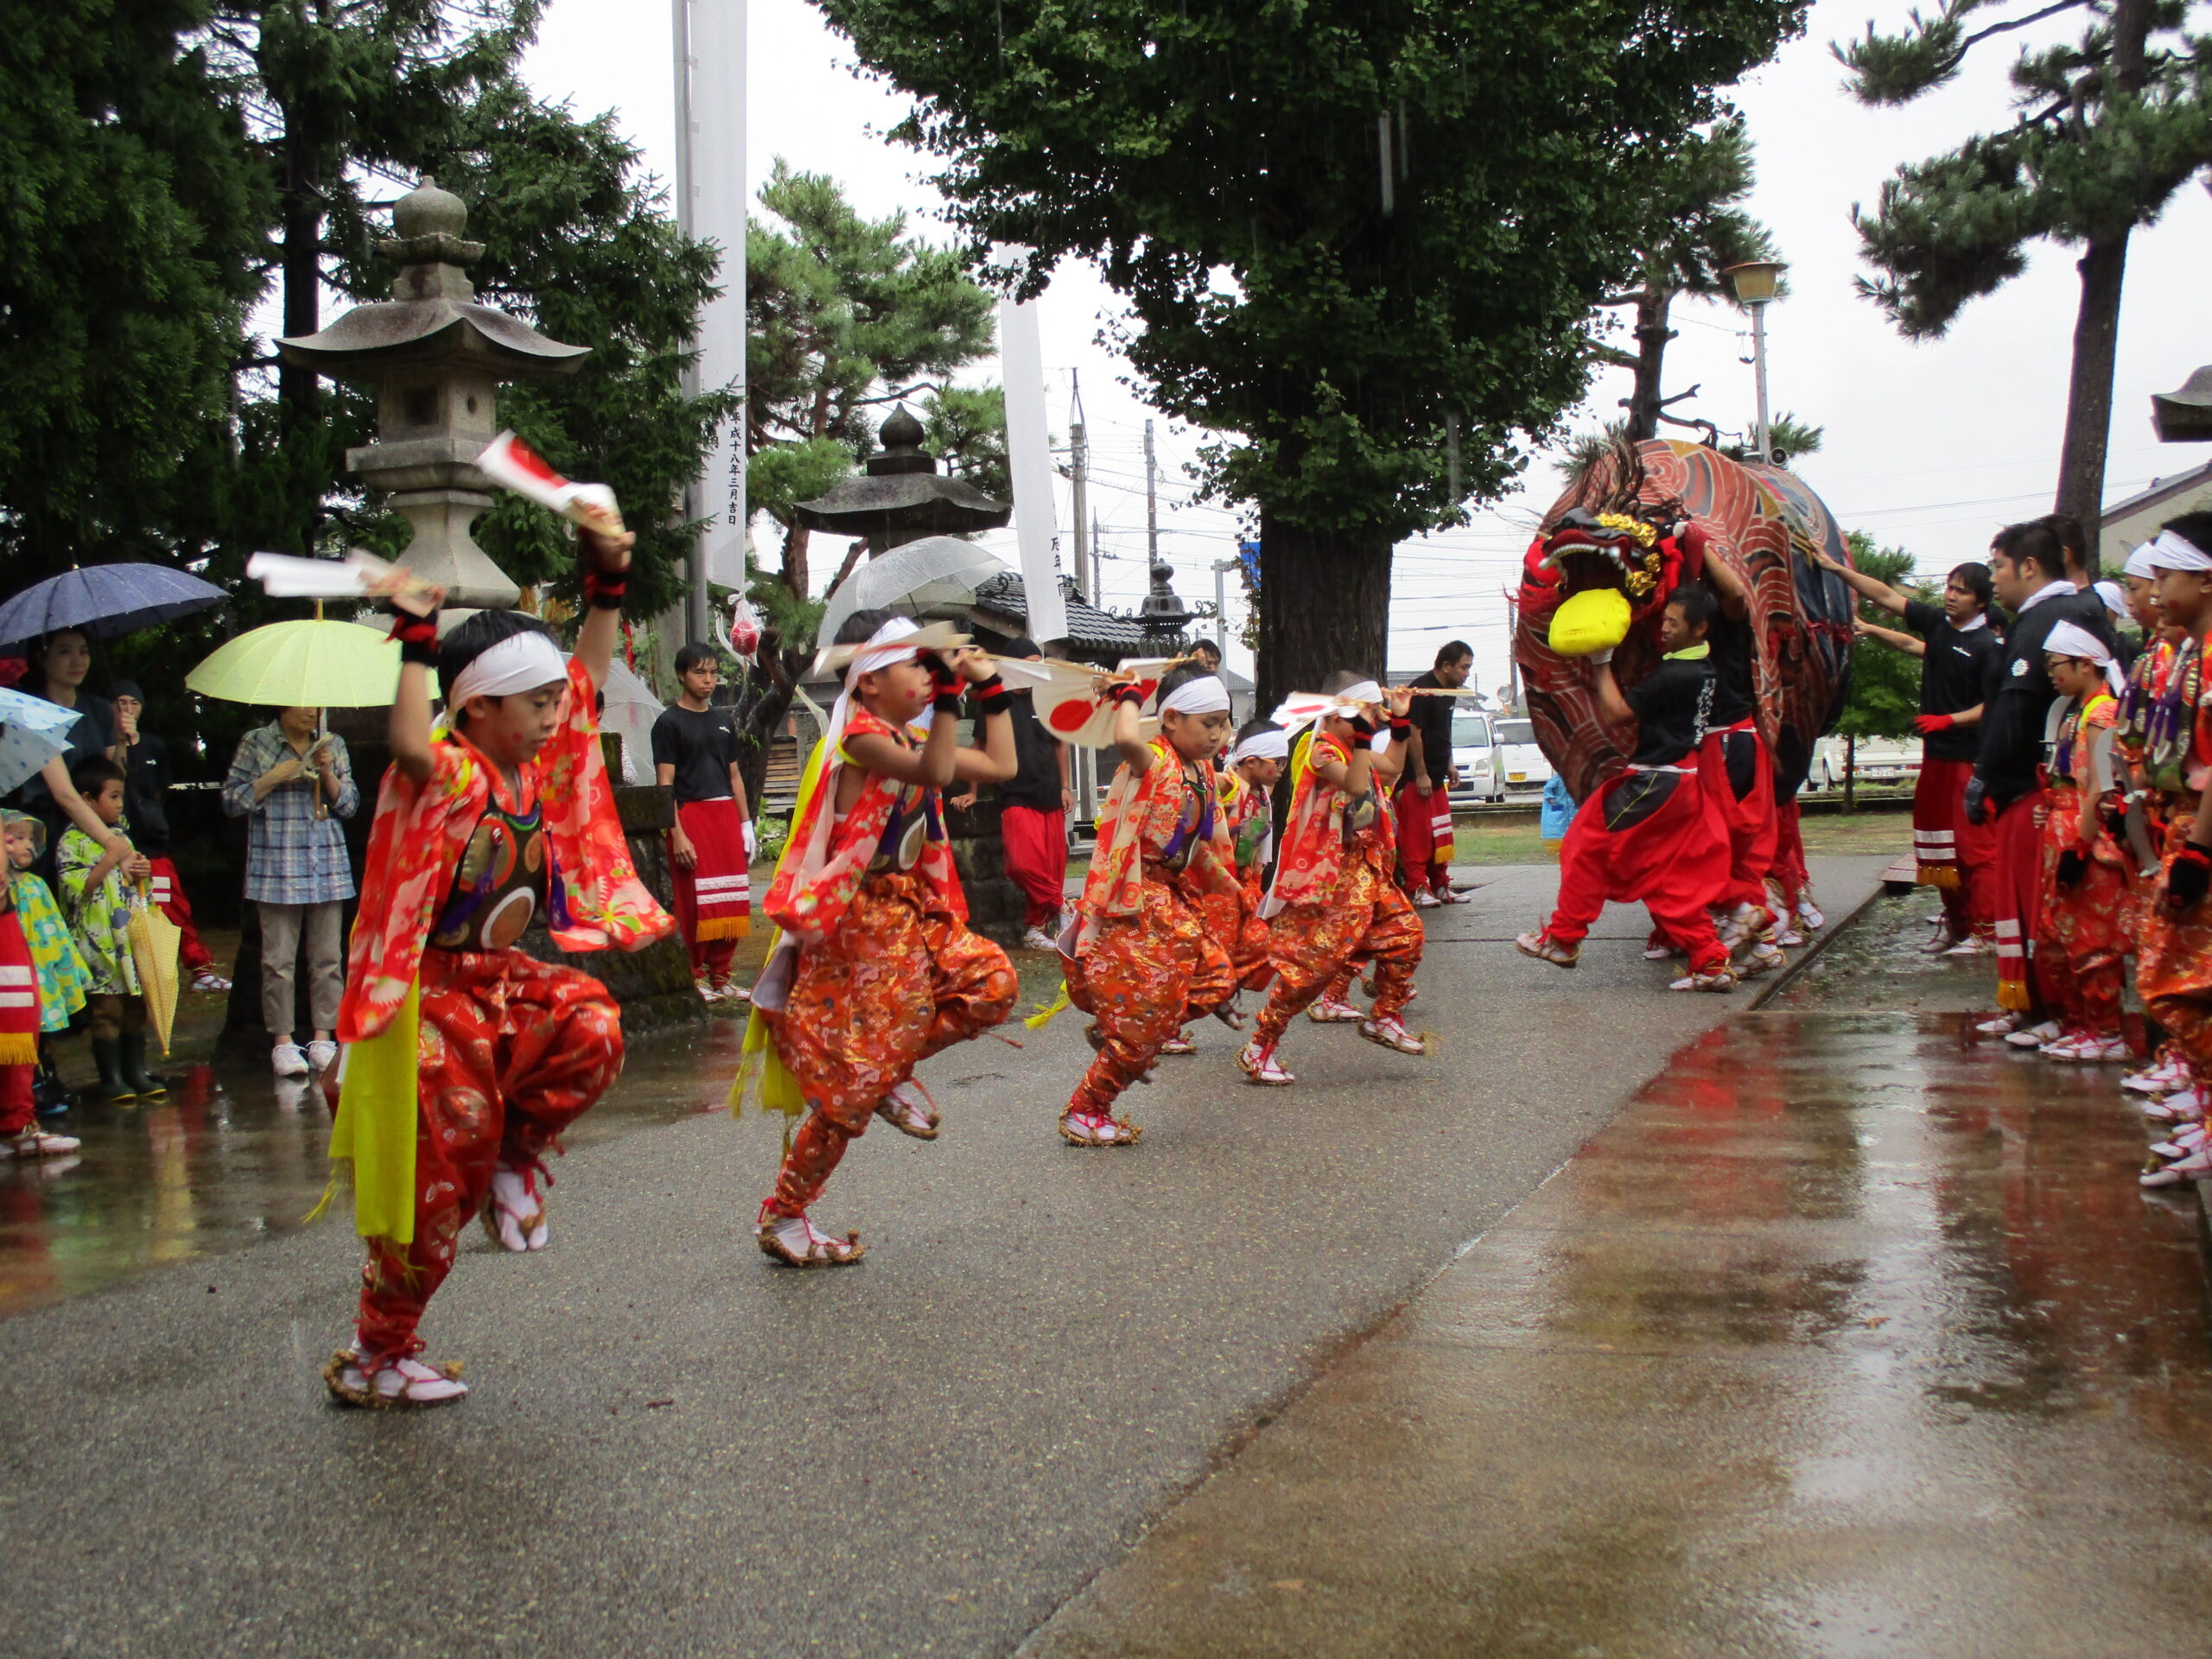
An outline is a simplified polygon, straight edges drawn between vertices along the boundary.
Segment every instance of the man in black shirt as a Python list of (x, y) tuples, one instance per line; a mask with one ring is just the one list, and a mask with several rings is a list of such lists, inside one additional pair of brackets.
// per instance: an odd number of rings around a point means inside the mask
[[(1017, 759), (1016, 776), (997, 785), (1007, 874), (1022, 889), (1025, 898), (1027, 949), (1052, 950), (1064, 905), (1068, 857), (1066, 814), (1072, 805), (1067, 747), (1050, 734), (1034, 714), (1032, 694), (1025, 690), (1013, 693), (1012, 724)], [(1007, 654), (1026, 661), (1041, 661), (1041, 652), (1032, 639), (1016, 639)]]
[(2075, 589), (2066, 579), (2063, 543), (2047, 521), (2008, 525), (1992, 543), (1990, 563), (1995, 598), (2015, 617), (1985, 697), (1976, 766), (1966, 790), (1964, 812), (1969, 823), (1992, 826), (1995, 849), (1993, 912), (1998, 959), (1999, 1014), (1980, 1028), (2043, 1041), (2061, 1034), (2056, 1024), (2041, 1020), (2042, 1001), (2029, 961), (2040, 911), (2041, 840), (2035, 818), (2045, 798), (2038, 779), (2050, 707), (2057, 695), (2048, 673), (2044, 641), (2059, 621), (2072, 620), (2109, 645), (2113, 635), (2101, 600)]
[(1728, 833), (1731, 873), (1716, 901), (1723, 912), (1722, 938), (1732, 949), (1748, 947), (1746, 973), (1764, 973), (1783, 964), (1776, 938), (1777, 918), (1767, 905), (1767, 880), (1776, 857), (1777, 830), (1771, 755), (1756, 722), (1758, 645), (1751, 614), (1751, 593), (1744, 579), (1719, 556), (1708, 550), (1702, 567), (1719, 606), (1709, 635), (1714, 683), (1712, 710), (1700, 760), (1702, 785), (1718, 801)]
[(1904, 620), (1909, 634), (1860, 622), (1859, 632), (1923, 658), (1920, 714), (1914, 723), (1923, 740), (1923, 760), (1914, 796), (1914, 839), (1918, 882), (1939, 887), (1944, 907), (1936, 934), (1923, 948), (1929, 954), (1981, 955), (1993, 950), (1995, 839), (1988, 825), (1968, 823), (1964, 811), (1965, 795), (1978, 755), (1986, 683), (2005, 649), (1986, 616), (1993, 592), (1989, 566), (1975, 561), (1959, 564), (1947, 577), (1941, 607), (1914, 598), (1824, 556), (1815, 556), (1870, 602)]
[(1611, 651), (1593, 654), (1593, 689), (1600, 714), (1610, 727), (1636, 726), (1635, 750), (1624, 772), (1591, 794), (1575, 815), (1562, 845), (1560, 885), (1555, 911), (1544, 928), (1518, 936), (1521, 952), (1565, 968), (1576, 965), (1580, 945), (1606, 902), (1643, 902), (1660, 932), (1689, 956), (1689, 973), (1672, 984), (1674, 990), (1728, 991), (1735, 983), (1728, 948), (1719, 938), (1709, 910), (1729, 878), (1731, 854), (1720, 804), (1710, 796), (1701, 749), (1719, 691), (1707, 637), (1718, 607), (1712, 590), (1693, 582), (1672, 594), (1662, 616), (1660, 645), (1665, 655), (1659, 667), (1624, 695), (1611, 671)]
[(145, 702), (140, 687), (130, 680), (118, 680), (112, 684), (110, 696), (125, 778), (125, 820), (133, 845), (150, 860), (149, 898), (180, 930), (179, 963), (192, 975), (192, 988), (207, 994), (228, 993), (232, 982), (219, 972), (213, 956), (199, 936), (180, 875), (170, 856), (170, 832), (164, 795), (171, 779), (169, 756), (163, 739), (141, 729)]
[[(1452, 727), (1458, 700), (1446, 696), (1415, 696), (1410, 713), (1413, 727), (1405, 772), (1396, 789), (1400, 882), (1421, 908), (1465, 901), (1452, 889), (1448, 871), (1453, 850), (1449, 790), (1458, 777), (1452, 760)], [(1410, 682), (1414, 690), (1456, 690), (1465, 685), (1472, 669), (1472, 650), (1465, 641), (1452, 640), (1439, 649), (1433, 669)]]

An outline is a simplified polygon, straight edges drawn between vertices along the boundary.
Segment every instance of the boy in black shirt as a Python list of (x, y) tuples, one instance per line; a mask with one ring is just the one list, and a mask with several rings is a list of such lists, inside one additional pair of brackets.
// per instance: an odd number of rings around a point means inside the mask
[(1978, 753), (1985, 685), (2004, 647), (1986, 615), (1993, 594), (1989, 566), (1975, 561), (1959, 564), (1947, 577), (1941, 607), (1911, 597), (1822, 555), (1816, 557), (1874, 606), (1904, 620), (1910, 634), (1860, 623), (1859, 632), (1923, 658), (1920, 712), (1914, 723), (1923, 740), (1923, 761), (1914, 796), (1913, 828), (1918, 883), (1938, 887), (1944, 902), (1942, 919), (1925, 951), (1961, 955), (1983, 954), (1993, 949), (1995, 841), (1988, 825), (1968, 823), (1963, 805)]
[(1562, 846), (1560, 886), (1556, 908), (1546, 927), (1517, 937), (1520, 951), (1565, 968), (1576, 965), (1580, 944), (1607, 902), (1643, 902), (1659, 931), (1689, 957), (1690, 971), (1671, 985), (1675, 990), (1726, 992), (1735, 984), (1728, 949), (1718, 937), (1709, 910), (1728, 880), (1732, 855), (1720, 796), (1728, 783), (1703, 777), (1700, 753), (1718, 698), (1707, 635), (1719, 607), (1711, 590), (1694, 582), (1671, 595), (1661, 620), (1662, 664), (1624, 695), (1612, 676), (1609, 651), (1592, 655), (1596, 702), (1609, 726), (1637, 726), (1636, 747), (1624, 773), (1592, 793), (1574, 817)]
[(651, 737), (657, 783), (675, 788), (677, 819), (668, 837), (674, 912), (690, 950), (696, 987), (707, 1002), (747, 999), (729, 972), (738, 941), (750, 931), (749, 861), (755, 843), (739, 767), (737, 741), (726, 713), (709, 707), (719, 677), (719, 662), (710, 646), (691, 642), (678, 651), (675, 664), (683, 695), (657, 718)]

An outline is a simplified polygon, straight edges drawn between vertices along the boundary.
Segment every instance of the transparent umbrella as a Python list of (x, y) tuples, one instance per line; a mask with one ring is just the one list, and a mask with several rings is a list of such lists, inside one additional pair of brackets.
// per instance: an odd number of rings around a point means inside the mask
[(913, 541), (865, 561), (828, 597), (817, 644), (823, 647), (834, 641), (839, 626), (855, 611), (879, 607), (917, 618), (931, 610), (963, 607), (974, 602), (979, 584), (1011, 569), (983, 548), (957, 537), (939, 536)]

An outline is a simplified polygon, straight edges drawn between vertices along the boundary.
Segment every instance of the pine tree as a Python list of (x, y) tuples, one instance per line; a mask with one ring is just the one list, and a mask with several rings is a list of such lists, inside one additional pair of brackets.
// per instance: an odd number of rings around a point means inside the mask
[(1731, 118), (1688, 139), (1656, 172), (1644, 203), (1638, 278), (1633, 286), (1601, 302), (1607, 308), (1634, 307), (1635, 353), (1603, 347), (1599, 360), (1634, 372), (1624, 429), (1637, 441), (1656, 437), (1662, 423), (1694, 427), (1700, 423), (1667, 415), (1666, 409), (1697, 390), (1669, 398), (1662, 391), (1666, 345), (1676, 337), (1668, 321), (1674, 301), (1683, 296), (1733, 301), (1732, 289), (1724, 273), (1732, 264), (1777, 257), (1770, 232), (1741, 207), (1756, 182), (1751, 146), (1739, 118)]
[(2101, 512), (2114, 358), (2128, 239), (2134, 226), (2154, 224), (2179, 186), (2212, 161), (2212, 39), (2186, 32), (2186, 0), (1947, 0), (1939, 12), (1891, 36), (1875, 32), (1834, 51), (1850, 71), (1848, 85), (1863, 103), (1900, 105), (1951, 81), (1974, 46), (2065, 12), (2082, 14), (2082, 34), (2074, 44), (2022, 47), (2012, 70), (2016, 118), (2007, 129), (1972, 137), (1954, 151), (1898, 168), (1872, 214), (1853, 211), (1867, 262), (1883, 274), (1859, 284), (1909, 338), (1940, 337), (1967, 301), (1992, 292), (2025, 269), (2027, 245), (2044, 238), (2079, 249), (2080, 289), (2056, 509), (2094, 527)]

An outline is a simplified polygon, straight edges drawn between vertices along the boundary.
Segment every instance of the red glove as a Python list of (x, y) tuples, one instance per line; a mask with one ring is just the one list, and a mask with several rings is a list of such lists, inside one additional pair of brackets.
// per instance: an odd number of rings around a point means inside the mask
[(1931, 735), (1951, 728), (1958, 723), (1955, 715), (1923, 713), (1915, 717), (1914, 723), (1916, 731), (1923, 736)]

